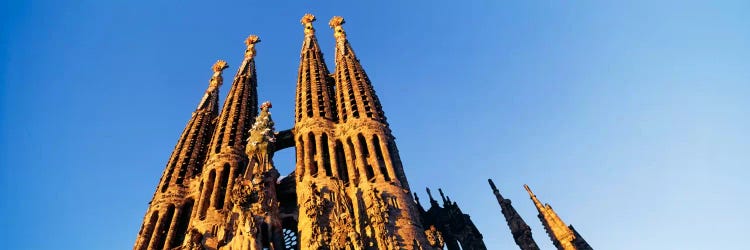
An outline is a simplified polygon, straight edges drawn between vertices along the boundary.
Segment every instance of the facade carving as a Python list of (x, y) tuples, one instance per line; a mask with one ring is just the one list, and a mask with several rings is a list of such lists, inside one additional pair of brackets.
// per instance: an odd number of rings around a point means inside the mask
[[(176, 145), (148, 208), (134, 246), (136, 250), (201, 249), (216, 250), (265, 249), (278, 250), (297, 249), (352, 250), (391, 249), (486, 249), (481, 235), (468, 215), (464, 214), (455, 202), (443, 196), (443, 207), (430, 195), (431, 208), (425, 211), (416, 195), (412, 197), (396, 144), (378, 97), (344, 30), (342, 17), (333, 17), (329, 23), (336, 39), (334, 72), (330, 72), (324, 60), (313, 25), (316, 16), (305, 14), (301, 20), (304, 37), (301, 50), (295, 96), (294, 127), (279, 132), (275, 129), (270, 110), (272, 106), (269, 101), (258, 106), (255, 61), (259, 36), (251, 35), (245, 41), (246, 48), (220, 113), (218, 91), (223, 82), (222, 73), (229, 65), (220, 59), (212, 68), (213, 72), (209, 85)], [(295, 170), (282, 178), (273, 163), (274, 152), (293, 147), (296, 153)]]

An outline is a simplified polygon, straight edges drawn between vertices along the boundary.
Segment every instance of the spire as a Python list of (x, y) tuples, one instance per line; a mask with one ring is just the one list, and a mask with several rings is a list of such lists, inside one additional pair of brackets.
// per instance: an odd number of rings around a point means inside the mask
[(419, 198), (416, 192), (413, 193), (415, 202), (417, 206), (418, 211), (419, 209), (420, 214), (423, 214), (425, 211), (421, 204), (419, 200)]
[(199, 104), (196, 110), (208, 110), (209, 112), (218, 113), (218, 89), (223, 83), (223, 78), (222, 76), (223, 70), (229, 67), (225, 60), (218, 60), (212, 67), (213, 72), (214, 72), (209, 82), (209, 86)]
[(304, 39), (300, 57), (300, 64), (298, 74), (295, 117), (297, 122), (301, 121), (303, 117), (309, 118), (318, 117), (334, 120), (336, 111), (334, 106), (333, 91), (334, 83), (330, 76), (326, 65), (323, 59), (323, 54), (319, 46), (312, 23), (316, 20), (315, 16), (311, 14), (305, 14), (300, 21), (304, 27), (305, 38)]
[(541, 215), (541, 213), (545, 208), (537, 198), (536, 196), (531, 190), (528, 185), (524, 184), (524, 187), (532, 200), (535, 206), (536, 206), (540, 213)]
[[(214, 120), (218, 113), (218, 88), (222, 83), (222, 71), (228, 67), (225, 61), (219, 60), (213, 66), (213, 75), (209, 81), (209, 85), (181, 135), (168, 161), (161, 180), (153, 197), (148, 210), (144, 219), (143, 228), (139, 233), (134, 249), (159, 248), (173, 248), (182, 243), (181, 237), (185, 236), (188, 222), (181, 220), (175, 224), (170, 224), (171, 220), (156, 220), (161, 217), (175, 217), (184, 216), (182, 211), (191, 211), (194, 200), (187, 198), (184, 191), (186, 187), (190, 187), (190, 181), (201, 172), (211, 135), (214, 130)], [(159, 206), (166, 209), (159, 210)]]
[(244, 59), (236, 74), (219, 118), (210, 149), (215, 153), (221, 152), (223, 148), (228, 147), (236, 150), (240, 150), (245, 146), (243, 142), (247, 138), (249, 129), (254, 117), (257, 115), (257, 81), (254, 58), (256, 54), (255, 45), (261, 40), (255, 35), (250, 35), (245, 41), (246, 47)]
[(223, 83), (222, 73), (228, 66), (226, 62), (222, 60), (218, 60), (212, 67), (214, 73), (209, 81), (209, 85), (202, 98), (192, 115), (171, 156), (160, 188), (165, 191), (171, 182), (181, 185), (186, 177), (191, 177), (199, 173), (204, 160), (207, 146), (209, 144), (213, 127), (211, 123), (218, 114), (218, 97), (219, 91), (218, 87)]
[(492, 180), (488, 179), (489, 184), (498, 202), (501, 207), (503, 216), (504, 216), (513, 236), (514, 240), (521, 250), (539, 250), (538, 246), (533, 239), (531, 229), (525, 222), (512, 205), (510, 199), (504, 199)]
[(549, 204), (542, 204), (528, 186), (524, 184), (524, 187), (530, 196), (539, 213), (538, 216), (544, 226), (547, 233), (555, 246), (561, 250), (571, 250), (590, 249), (590, 247), (586, 248), (587, 244), (584, 246), (579, 243), (583, 239), (577, 239), (575, 234), (562, 220), (556, 213)]
[(341, 121), (345, 122), (349, 119), (365, 118), (369, 118), (386, 124), (386, 120), (379, 100), (366, 73), (360, 63), (347, 39), (346, 33), (342, 26), (345, 22), (342, 17), (336, 16), (330, 20), (329, 25), (334, 31), (334, 36), (336, 39), (336, 51), (335, 56), (336, 68), (335, 72), (336, 90), (338, 113)]
[(426, 193), (427, 191), (430, 200), (431, 206), (435, 207), (439, 207), (438, 203), (433, 197), (431, 193), (431, 190), (428, 188), (426, 188)]
[(450, 205), (449, 201), (446, 198), (441, 188), (438, 188), (439, 193), (442, 199), (444, 207), (445, 206)]

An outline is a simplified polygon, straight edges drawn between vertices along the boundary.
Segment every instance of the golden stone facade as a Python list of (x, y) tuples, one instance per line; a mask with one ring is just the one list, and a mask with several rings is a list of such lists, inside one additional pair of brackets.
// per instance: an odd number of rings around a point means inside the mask
[[(346, 36), (343, 17), (334, 17), (329, 21), (336, 41), (334, 73), (329, 73), (316, 37), (313, 14), (306, 14), (302, 19), (304, 37), (301, 51), (295, 98), (294, 127), (288, 130), (276, 131), (271, 116), (271, 102), (258, 106), (255, 61), (258, 36), (252, 35), (247, 38), (244, 58), (235, 76), (223, 107), (219, 113), (219, 88), (223, 82), (222, 72), (228, 67), (226, 62), (219, 60), (212, 68), (214, 72), (208, 87), (180, 137), (168, 162), (145, 216), (134, 247), (138, 250), (167, 249), (251, 250), (320, 249), (486, 249), (481, 235), (468, 216), (440, 190), (442, 206), (430, 195), (430, 208), (425, 211), (416, 195), (412, 196), (394, 139), (379, 100), (369, 79)], [(276, 151), (294, 146), (296, 153), (296, 169), (281, 180), (272, 160)]]

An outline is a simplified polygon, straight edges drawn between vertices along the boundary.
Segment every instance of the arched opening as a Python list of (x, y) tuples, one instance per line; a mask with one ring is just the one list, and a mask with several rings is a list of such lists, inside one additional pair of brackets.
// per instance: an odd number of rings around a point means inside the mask
[(177, 216), (177, 222), (174, 229), (175, 233), (174, 236), (169, 244), (169, 249), (176, 247), (181, 245), (184, 240), (190, 219), (190, 215), (191, 215), (194, 202), (192, 199), (188, 199), (183, 205), (179, 212)]
[(323, 133), (321, 137), (321, 148), (322, 158), (325, 174), (327, 176), (332, 176), (332, 173), (330, 161), (330, 157), (328, 143), (328, 137), (326, 133)]
[[(304, 174), (306, 164), (305, 157), (305, 143), (302, 136), (298, 136), (298, 147), (294, 150), (298, 152), (297, 155), (298, 159), (296, 159), (297, 164), (295, 165), (299, 165), (302, 166), (298, 169), (295, 168), (295, 169), (297, 176), (301, 176), (305, 174), (305, 172)], [(275, 153), (274, 158), (276, 158), (276, 154)]]
[(175, 207), (174, 205), (169, 205), (166, 212), (160, 222), (155, 232), (154, 236), (154, 249), (162, 249), (166, 240), (166, 236), (169, 231), (169, 227), (171, 223), (174, 213)]
[(318, 168), (317, 162), (315, 158), (316, 158), (317, 152), (317, 147), (315, 137), (313, 133), (309, 131), (308, 135), (308, 139), (309, 147), (311, 148), (309, 157), (310, 167), (310, 175), (313, 176), (317, 176)]
[(282, 224), (282, 233), (284, 245), (284, 249), (289, 250), (295, 250), (299, 249), (299, 235), (297, 229), (297, 221), (292, 217), (288, 217), (283, 219)]
[(207, 210), (210, 205), (211, 201), (211, 197), (213, 192), (214, 181), (216, 176), (215, 169), (212, 169), (210, 172), (206, 182), (204, 194), (202, 198), (201, 197), (202, 204), (199, 215), (200, 219), (201, 219), (205, 218)]
[(137, 249), (142, 250), (147, 250), (155, 227), (158, 220), (159, 214), (158, 216), (158, 211), (154, 211), (151, 215), (149, 220), (148, 220), (144, 226), (145, 226), (145, 230), (142, 235), (142, 241), (140, 247)]
[(361, 133), (357, 135), (361, 154), (362, 153), (363, 160), (365, 164), (365, 171), (366, 177), (370, 182), (374, 181), (374, 171), (372, 166), (368, 161), (370, 154), (367, 146), (367, 142), (363, 135)]
[(377, 135), (373, 135), (372, 139), (372, 143), (375, 150), (375, 154), (378, 165), (383, 176), (386, 182), (391, 180), (385, 164), (385, 159), (382, 152), (380, 143), (379, 138)]
[(224, 205), (226, 190), (228, 182), (230, 169), (231, 169), (230, 164), (226, 163), (221, 171), (218, 188), (216, 195), (217, 199), (214, 207), (218, 210), (222, 209)]
[(351, 157), (353, 166), (354, 178), (352, 181), (356, 183), (358, 183), (360, 178), (359, 171), (357, 168), (357, 163), (356, 165), (357, 159), (357, 155), (353, 144), (351, 138), (347, 138), (347, 144), (349, 148), (349, 152), (351, 153)]
[(336, 140), (335, 145), (335, 150), (334, 152), (336, 161), (336, 165), (337, 173), (340, 179), (347, 185), (349, 185), (349, 179), (346, 159), (345, 156), (343, 146), (340, 140)]

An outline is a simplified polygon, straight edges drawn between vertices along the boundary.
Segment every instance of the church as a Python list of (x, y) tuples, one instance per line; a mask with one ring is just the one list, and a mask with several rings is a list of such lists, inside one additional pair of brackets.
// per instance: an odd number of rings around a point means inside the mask
[[(295, 95), (294, 127), (283, 130), (276, 130), (271, 114), (272, 103), (258, 103), (256, 68), (256, 47), (261, 39), (253, 34), (247, 38), (243, 61), (239, 65), (221, 109), (219, 103), (219, 88), (223, 83), (223, 71), (228, 68), (227, 62), (220, 60), (214, 64), (208, 87), (192, 114), (171, 155), (145, 215), (134, 246), (136, 250), (165, 249), (255, 250), (316, 249), (486, 249), (482, 235), (468, 216), (439, 189), (440, 203), (427, 188), (429, 202), (423, 205), (418, 196), (409, 186), (396, 143), (375, 90), (346, 35), (343, 17), (332, 17), (329, 24), (336, 42), (333, 72), (329, 72), (316, 36), (313, 14), (305, 14), (301, 20), (304, 32)], [(557, 249), (592, 249), (575, 229), (562, 221), (549, 204), (542, 204), (527, 185), (527, 190), (539, 213), (539, 218)], [(529, 227), (511, 205), (510, 200), (503, 197), (493, 182), (488, 181), (515, 240), (520, 249), (539, 249), (533, 238)], [(282, 176), (274, 166), (273, 159), (275, 151), (293, 147), (296, 153), (295, 170)]]

